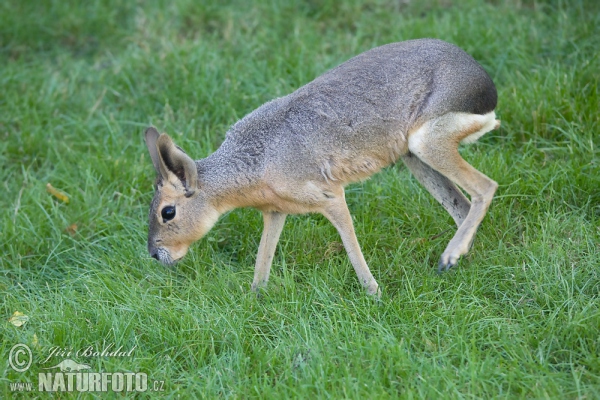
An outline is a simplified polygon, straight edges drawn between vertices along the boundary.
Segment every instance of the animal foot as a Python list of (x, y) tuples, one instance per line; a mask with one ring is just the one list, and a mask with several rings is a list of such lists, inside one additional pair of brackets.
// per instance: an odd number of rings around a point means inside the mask
[(441, 258), (438, 264), (438, 271), (437, 269), (438, 274), (440, 274), (447, 271), (456, 266), (460, 257), (460, 255), (456, 256), (450, 255), (446, 255), (448, 254), (444, 253)]
[(251, 291), (257, 293), (262, 289), (265, 289), (267, 285), (268, 281), (263, 279), (264, 280), (258, 279), (254, 279), (251, 285)]
[(367, 293), (375, 298), (375, 299), (380, 300), (381, 296), (381, 291), (377, 283), (378, 282), (373, 281), (366, 289), (367, 289)]

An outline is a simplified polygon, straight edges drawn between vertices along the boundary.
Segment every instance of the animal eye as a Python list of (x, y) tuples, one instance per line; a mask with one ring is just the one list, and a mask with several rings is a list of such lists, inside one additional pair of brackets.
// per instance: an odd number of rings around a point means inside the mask
[(171, 206), (167, 206), (162, 209), (161, 213), (162, 219), (163, 217), (163, 222), (166, 222), (173, 219), (175, 217), (176, 213), (175, 207)]

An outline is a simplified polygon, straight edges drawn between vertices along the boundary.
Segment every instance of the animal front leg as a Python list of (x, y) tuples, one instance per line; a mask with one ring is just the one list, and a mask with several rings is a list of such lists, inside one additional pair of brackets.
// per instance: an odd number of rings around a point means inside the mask
[(253, 282), (251, 287), (252, 291), (256, 291), (267, 284), (273, 259), (277, 244), (285, 222), (286, 214), (275, 212), (263, 212), (264, 227), (257, 255)]
[(362, 286), (366, 289), (369, 294), (380, 297), (381, 293), (378, 287), (378, 284), (370, 271), (360, 248), (354, 229), (351, 216), (342, 193), (342, 197), (336, 199), (327, 207), (323, 213), (328, 220), (335, 226), (339, 233), (354, 269)]

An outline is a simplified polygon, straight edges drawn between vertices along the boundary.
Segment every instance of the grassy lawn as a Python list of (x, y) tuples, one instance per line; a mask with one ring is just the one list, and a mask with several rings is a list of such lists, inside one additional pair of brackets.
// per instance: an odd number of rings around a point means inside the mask
[[(595, 1), (475, 0), (383, 1), (276, 0), (264, 1), (30, 1), (8, 0), (0, 3), (0, 398), (50, 396), (37, 391), (39, 375), (65, 358), (90, 365), (90, 372), (147, 373), (149, 390), (158, 381), (164, 398), (289, 398), (600, 398), (600, 3)], [(470, 252), (451, 273), (436, 275), (437, 260), (455, 231), (452, 219), (400, 164), (346, 190), (347, 198), (366, 260), (384, 292), (380, 303), (364, 295), (334, 227), (320, 215), (289, 217), (275, 257), (269, 288), (258, 298), (249, 290), (262, 226), (261, 213), (250, 209), (231, 211), (176, 267), (166, 268), (148, 256), (146, 247), (148, 210), (155, 173), (143, 141), (143, 129), (151, 124), (166, 132), (195, 159), (207, 156), (220, 145), (229, 126), (267, 100), (287, 94), (352, 56), (378, 45), (417, 37), (437, 37), (459, 45), (475, 57), (493, 77), (499, 92), (498, 114), (503, 126), (461, 152), (467, 160), (501, 185)], [(10, 350), (20, 342), (32, 350), (32, 365), (20, 373), (9, 365)], [(132, 354), (118, 356), (74, 354), (91, 346), (96, 350), (122, 348)], [(33, 382), (33, 392), (12, 393), (14, 382)], [(8, 321), (16, 310), (30, 318), (19, 328)], [(47, 183), (69, 196), (68, 204), (47, 192)], [(75, 392), (55, 394), (56, 398), (105, 396)], [(72, 354), (50, 356), (57, 347)], [(157, 396), (148, 390), (138, 397)]]

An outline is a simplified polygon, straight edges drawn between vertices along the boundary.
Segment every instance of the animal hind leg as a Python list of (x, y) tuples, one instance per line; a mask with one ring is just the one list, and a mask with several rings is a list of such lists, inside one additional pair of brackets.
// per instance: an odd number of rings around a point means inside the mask
[(460, 227), (462, 223), (466, 218), (471, 207), (471, 203), (455, 184), (446, 177), (429, 166), (413, 154), (409, 153), (401, 157), (407, 167), (415, 177), (448, 212), (453, 218), (457, 226)]
[(467, 215), (443, 253), (439, 263), (439, 271), (447, 270), (456, 265), (460, 257), (468, 252), (477, 230), (489, 207), (498, 184), (467, 163), (460, 155), (458, 151), (458, 144), (472, 135), (481, 135), (483, 130), (490, 130), (497, 126), (493, 112), (485, 115), (450, 113), (427, 122), (420, 128), (409, 136), (409, 150), (426, 164), (464, 189), (471, 196), (471, 206)]

